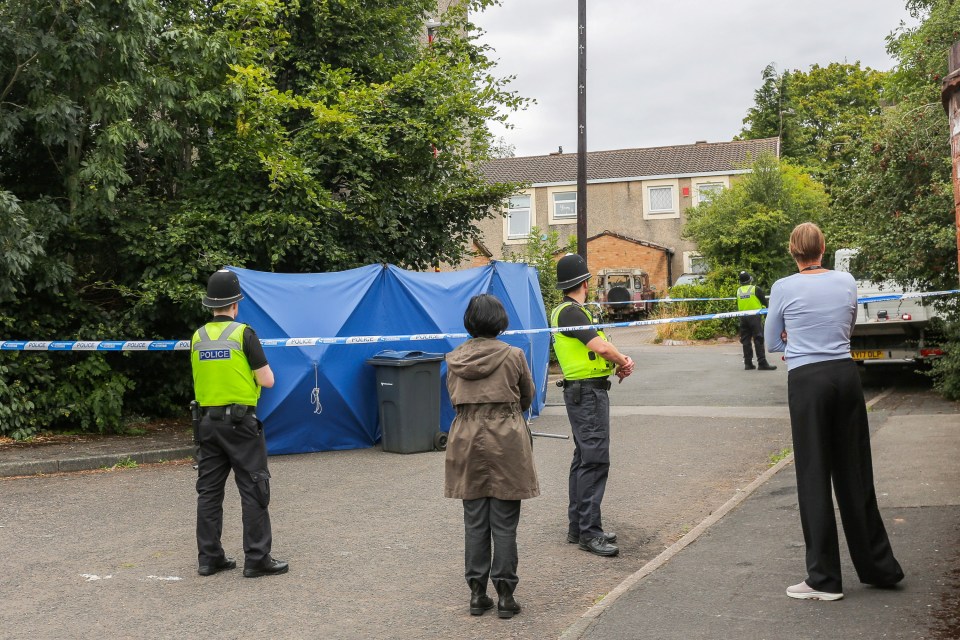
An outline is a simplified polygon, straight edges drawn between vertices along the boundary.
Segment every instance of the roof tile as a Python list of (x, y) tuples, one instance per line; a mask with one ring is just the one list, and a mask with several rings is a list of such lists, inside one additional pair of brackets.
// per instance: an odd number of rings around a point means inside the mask
[[(730, 171), (742, 168), (762, 152), (771, 152), (778, 155), (778, 137), (764, 139), (645, 148), (587, 152), (587, 180), (611, 180), (644, 176), (689, 174)], [(577, 153), (495, 159), (482, 167), (482, 172), (487, 180), (494, 183), (511, 182), (538, 183), (575, 182), (577, 177)]]

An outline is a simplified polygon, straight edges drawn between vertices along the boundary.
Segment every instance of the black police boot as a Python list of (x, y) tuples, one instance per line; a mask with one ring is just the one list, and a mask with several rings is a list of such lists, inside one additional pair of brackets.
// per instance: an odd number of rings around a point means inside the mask
[(202, 576), (210, 576), (224, 570), (231, 570), (236, 568), (236, 562), (234, 558), (225, 556), (219, 560), (205, 565), (200, 565), (198, 568), (198, 574)]
[(477, 616), (481, 615), (486, 611), (492, 608), (494, 604), (493, 599), (486, 594), (486, 584), (481, 584), (479, 580), (471, 579), (469, 585), (471, 590), (470, 607), (470, 614)]
[(253, 578), (269, 575), (277, 575), (287, 573), (289, 567), (287, 562), (271, 558), (267, 562), (257, 566), (245, 567), (243, 571), (244, 577)]
[(499, 596), (497, 606), (499, 618), (511, 618), (517, 613), (521, 612), (521, 607), (517, 601), (513, 598), (513, 587), (504, 581), (494, 583)]
[(585, 541), (581, 540), (579, 544), (579, 548), (599, 556), (610, 557), (618, 555), (619, 549), (616, 545), (610, 544), (604, 536), (601, 535)]
[(778, 368), (774, 365), (770, 365), (766, 360), (758, 361), (758, 370), (775, 370)]
[(745, 361), (745, 370), (752, 370), (756, 369), (756, 365), (753, 365), (752, 361)]

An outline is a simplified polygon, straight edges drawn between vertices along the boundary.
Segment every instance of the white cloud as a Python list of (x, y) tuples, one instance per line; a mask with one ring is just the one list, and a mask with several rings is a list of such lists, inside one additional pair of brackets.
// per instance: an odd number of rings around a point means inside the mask
[[(622, 0), (590, 0), (587, 4), (588, 46), (588, 149), (595, 150), (693, 143), (697, 140), (724, 141), (736, 136), (760, 82), (761, 71), (771, 61), (780, 69), (807, 69), (813, 64), (857, 61), (876, 69), (890, 69), (894, 64), (885, 51), (885, 37), (903, 21), (913, 25), (901, 0), (806, 0), (802, 3), (764, 0), (642, 2)], [(493, 130), (516, 148), (518, 156), (550, 153), (562, 145), (566, 152), (576, 152), (577, 100), (577, 2), (573, 0), (504, 0), (504, 4), (473, 18), (488, 34), (483, 40), (494, 47), (500, 75), (517, 75), (511, 88), (538, 102), (526, 111), (511, 116), (514, 130)]]

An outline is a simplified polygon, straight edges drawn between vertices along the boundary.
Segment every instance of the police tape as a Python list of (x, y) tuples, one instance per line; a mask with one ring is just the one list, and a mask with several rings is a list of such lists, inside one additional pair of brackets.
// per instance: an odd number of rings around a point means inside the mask
[[(191, 340), (122, 341), (118, 340), (96, 341), (14, 341), (0, 341), (0, 351), (96, 351), (100, 352), (133, 351), (190, 351)], [(468, 333), (431, 333), (375, 336), (270, 338), (259, 340), (264, 347), (305, 347), (329, 345), (344, 345), (401, 342), (414, 342), (469, 338)], [(597, 329), (637, 327), (676, 323), (726, 319), (754, 315), (766, 315), (767, 309), (737, 311), (677, 317), (607, 323), (558, 328), (551, 327), (505, 331), (502, 335), (524, 335)], [(859, 298), (857, 303), (912, 299), (926, 297), (953, 295), (960, 293), (958, 289), (952, 290), (884, 296), (874, 296)]]
[[(934, 296), (944, 296), (960, 293), (960, 289), (929, 292), (920, 292), (901, 294), (890, 294), (858, 297), (857, 304), (886, 301), (905, 300)], [(592, 305), (616, 305), (629, 304), (640, 305), (650, 303), (704, 302), (717, 301), (729, 301), (736, 300), (736, 297), (698, 298), (668, 298), (606, 302), (599, 301), (586, 303)]]
[(608, 305), (631, 304), (664, 303), (671, 303), (697, 301), (727, 301), (736, 300), (736, 297), (708, 298), (673, 298), (667, 297), (667, 298), (643, 300), (615, 301), (616, 302), (593, 302), (587, 303), (593, 305)]

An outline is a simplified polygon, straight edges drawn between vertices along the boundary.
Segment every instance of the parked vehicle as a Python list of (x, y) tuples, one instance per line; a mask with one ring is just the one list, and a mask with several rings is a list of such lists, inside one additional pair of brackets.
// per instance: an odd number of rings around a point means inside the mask
[[(856, 322), (851, 338), (851, 356), (861, 365), (918, 363), (944, 355), (940, 347), (939, 315), (929, 300), (919, 297), (859, 303)], [(860, 278), (851, 269), (852, 260), (857, 253), (857, 249), (839, 249), (835, 255), (835, 269), (852, 273), (857, 281), (858, 297), (898, 296), (915, 292), (899, 286), (892, 282), (873, 282)]]
[(700, 284), (705, 280), (705, 276), (703, 274), (693, 273), (684, 273), (679, 276), (673, 284), (673, 286), (684, 285), (691, 285)]
[(597, 271), (597, 294), (599, 303), (614, 303), (601, 305), (605, 318), (611, 321), (617, 321), (636, 318), (647, 315), (653, 307), (653, 302), (644, 302), (656, 298), (655, 290), (650, 287), (648, 274), (641, 269), (624, 268), (620, 269), (602, 269)]

